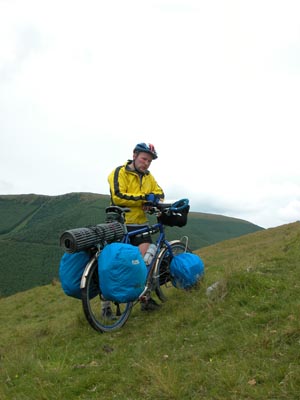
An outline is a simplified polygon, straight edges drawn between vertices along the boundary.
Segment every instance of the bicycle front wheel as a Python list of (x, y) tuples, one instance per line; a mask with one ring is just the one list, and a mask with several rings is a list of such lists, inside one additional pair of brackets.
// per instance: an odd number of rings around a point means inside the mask
[(87, 264), (81, 282), (81, 289), (83, 310), (86, 318), (90, 325), (97, 331), (103, 333), (112, 331), (121, 328), (127, 321), (131, 312), (133, 304), (132, 302), (125, 303), (109, 302), (104, 302), (101, 295), (98, 272), (98, 264), (97, 257), (95, 257)]
[(159, 299), (164, 303), (167, 299), (167, 294), (170, 289), (174, 287), (171, 282), (170, 265), (171, 260), (173, 256), (183, 253), (188, 252), (192, 252), (184, 243), (179, 240), (175, 240), (170, 242), (171, 252), (167, 246), (162, 249), (158, 256), (154, 273), (155, 285), (155, 291)]

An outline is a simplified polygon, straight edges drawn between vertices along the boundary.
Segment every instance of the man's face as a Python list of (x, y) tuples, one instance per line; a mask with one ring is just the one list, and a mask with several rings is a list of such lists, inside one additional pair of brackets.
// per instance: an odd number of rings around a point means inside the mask
[(137, 154), (136, 153), (133, 155), (133, 159), (135, 164), (135, 168), (139, 171), (144, 172), (147, 170), (148, 170), (153, 158), (151, 154), (145, 152), (141, 152)]

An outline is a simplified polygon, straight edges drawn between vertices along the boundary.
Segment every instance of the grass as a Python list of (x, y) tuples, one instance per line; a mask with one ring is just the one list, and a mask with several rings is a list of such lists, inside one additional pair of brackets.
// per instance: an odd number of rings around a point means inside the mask
[[(299, 291), (300, 285), (299, 250), (300, 224), (296, 223), (230, 240), (198, 250), (205, 263), (206, 269), (205, 278), (198, 288), (187, 292), (173, 288), (169, 301), (164, 304), (159, 312), (144, 313), (136, 306), (126, 325), (118, 331), (108, 334), (99, 334), (88, 325), (83, 315), (80, 301), (69, 298), (63, 294), (59, 282), (55, 281), (50, 285), (29, 290), (0, 300), (0, 399), (35, 400), (113, 399), (124, 400), (155, 399), (164, 400), (195, 399), (218, 400), (264, 399), (271, 400), (299, 399), (300, 385), (300, 308)], [(217, 280), (218, 285), (208, 297), (205, 289)]]

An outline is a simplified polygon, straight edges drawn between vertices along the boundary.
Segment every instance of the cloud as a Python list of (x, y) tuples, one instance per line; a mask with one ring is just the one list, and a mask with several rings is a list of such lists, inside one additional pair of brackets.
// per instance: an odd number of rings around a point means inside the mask
[(116, 166), (124, 163), (132, 154), (133, 147), (138, 141), (154, 142), (160, 156), (151, 166), (151, 170), (165, 191), (168, 198), (190, 197), (193, 211), (213, 212), (242, 218), (266, 227), (292, 221), (297, 218), (300, 181), (297, 140), (300, 128), (299, 115), (300, 102), (299, 57), (300, 40), (298, 19), (300, 6), (295, 0), (272, 0), (245, 2), (228, 1), (200, 2), (195, 0), (177, 1), (77, 1), (41, 1), (0, 1), (0, 180), (0, 193), (27, 193), (58, 194), (73, 191), (89, 191), (108, 194), (107, 175)]
[(288, 222), (292, 220), (297, 221), (299, 221), (300, 215), (300, 199), (298, 200), (293, 200), (289, 202), (288, 203), (286, 206), (279, 209), (279, 214), (282, 219)]
[(14, 184), (11, 182), (6, 181), (2, 180), (0, 180), (0, 193), (9, 193), (13, 192), (14, 188)]

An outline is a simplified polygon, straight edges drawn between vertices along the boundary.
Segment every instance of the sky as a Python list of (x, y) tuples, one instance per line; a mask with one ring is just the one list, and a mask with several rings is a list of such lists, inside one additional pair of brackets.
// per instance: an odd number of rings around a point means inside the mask
[(300, 0), (42, 0), (0, 0), (0, 194), (19, 194), (34, 193), (54, 196), (72, 192), (86, 192), (109, 194), (107, 176), (115, 168), (131, 158), (135, 144), (141, 142), (154, 143), (159, 157), (151, 165), (150, 170), (164, 191), (168, 201), (184, 198), (190, 199), (191, 211), (217, 214), (243, 219), (267, 229), (299, 220), (300, 204), (299, 132), (300, 128)]

